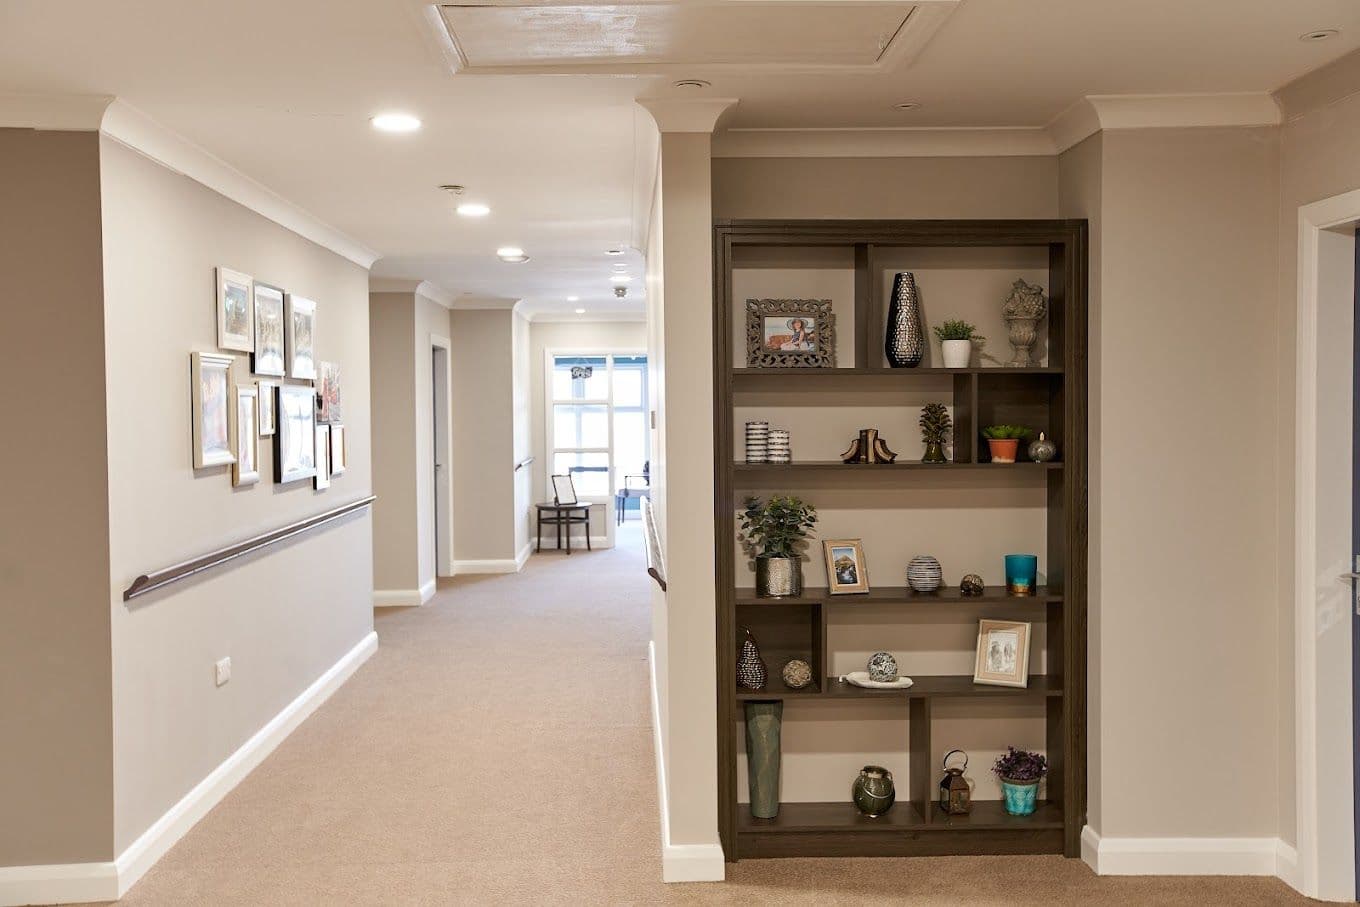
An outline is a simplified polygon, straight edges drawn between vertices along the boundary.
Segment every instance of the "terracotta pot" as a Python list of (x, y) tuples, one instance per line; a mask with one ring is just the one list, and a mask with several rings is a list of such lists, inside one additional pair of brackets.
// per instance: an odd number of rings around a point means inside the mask
[(1019, 439), (988, 439), (991, 461), (995, 463), (1015, 463)]

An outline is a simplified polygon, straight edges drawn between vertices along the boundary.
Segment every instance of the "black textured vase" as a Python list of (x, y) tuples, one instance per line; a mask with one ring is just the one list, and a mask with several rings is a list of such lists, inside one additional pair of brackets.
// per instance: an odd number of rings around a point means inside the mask
[(749, 629), (741, 628), (745, 634), (737, 664), (737, 677), (738, 685), (746, 689), (757, 690), (763, 689), (767, 681), (768, 675), (767, 670), (753, 637)]
[(905, 368), (916, 367), (921, 363), (925, 349), (925, 340), (921, 317), (920, 303), (913, 273), (909, 272), (900, 272), (895, 275), (889, 311), (885, 344), (885, 353), (889, 363), (893, 368)]

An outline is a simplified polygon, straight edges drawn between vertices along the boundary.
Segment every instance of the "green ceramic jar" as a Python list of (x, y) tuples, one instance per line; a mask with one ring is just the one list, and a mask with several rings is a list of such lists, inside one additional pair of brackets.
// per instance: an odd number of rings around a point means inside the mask
[(861, 813), (872, 818), (884, 815), (895, 803), (895, 788), (891, 772), (880, 766), (866, 765), (859, 774), (852, 787), (852, 800)]

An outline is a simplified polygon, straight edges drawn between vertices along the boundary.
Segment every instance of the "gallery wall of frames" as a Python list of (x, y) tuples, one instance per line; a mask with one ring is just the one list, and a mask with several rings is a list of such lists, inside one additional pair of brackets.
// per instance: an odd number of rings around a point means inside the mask
[(261, 481), (260, 443), (273, 443), (273, 482), (280, 484), (309, 480), (319, 492), (347, 470), (347, 434), (343, 419), (340, 365), (319, 359), (316, 347), (318, 304), (313, 300), (232, 269), (217, 267), (215, 273), (216, 350), (191, 352), (193, 466), (197, 470), (229, 465), (233, 486), (249, 486)]

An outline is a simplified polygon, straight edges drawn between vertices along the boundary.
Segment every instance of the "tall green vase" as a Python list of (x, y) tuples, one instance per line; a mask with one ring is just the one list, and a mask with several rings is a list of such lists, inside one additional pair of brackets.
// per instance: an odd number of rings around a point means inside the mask
[(747, 701), (745, 705), (746, 733), (746, 746), (751, 813), (753, 817), (769, 819), (778, 816), (783, 701)]

